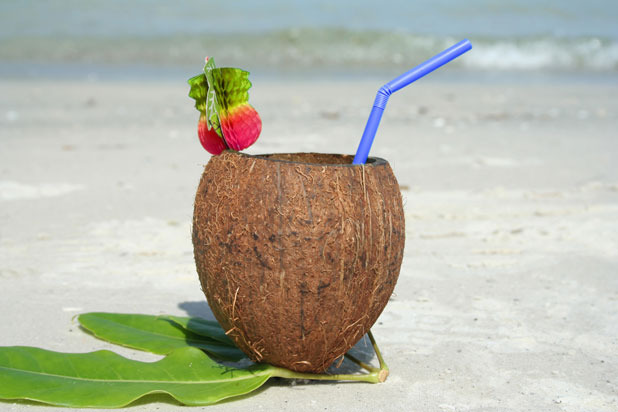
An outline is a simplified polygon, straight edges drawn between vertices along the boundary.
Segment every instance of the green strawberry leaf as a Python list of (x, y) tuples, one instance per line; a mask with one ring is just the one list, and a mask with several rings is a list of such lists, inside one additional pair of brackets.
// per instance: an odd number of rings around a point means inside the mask
[(214, 86), (219, 102), (223, 110), (227, 111), (239, 105), (248, 103), (249, 97), (248, 91), (252, 85), (248, 78), (249, 72), (236, 68), (222, 68), (217, 70), (214, 77), (216, 82)]
[(219, 117), (220, 112), (220, 108), (215, 87), (212, 86), (215, 84), (215, 76), (213, 73), (216, 69), (214, 58), (208, 58), (204, 67), (204, 71), (207, 81), (209, 87), (208, 87), (206, 95), (206, 114), (208, 121), (209, 130), (213, 128), (221, 138), (222, 134)]
[[(109, 342), (136, 349), (164, 355), (170, 353), (175, 349), (190, 346), (204, 350), (211, 356), (224, 360), (237, 361), (247, 356), (238, 349), (215, 322), (210, 323), (204, 320), (193, 320), (199, 318), (170, 318), (139, 314), (121, 314), (97, 312), (78, 315), (78, 320), (81, 326), (98, 338)], [(202, 333), (195, 333), (194, 329), (199, 329)], [(191, 329), (187, 328), (183, 325), (191, 325)], [(205, 332), (207, 324), (210, 332)]]
[(5, 400), (26, 399), (58, 406), (73, 407), (115, 408), (125, 406), (145, 395), (157, 393), (167, 394), (186, 405), (208, 405), (224, 399), (249, 393), (262, 385), (273, 375), (276, 368), (266, 365), (255, 365), (247, 369), (238, 369), (216, 363), (200, 350), (192, 347), (178, 348), (158, 362), (141, 362), (128, 359), (109, 351), (101, 351), (78, 354), (61, 353), (30, 347), (0, 347), (0, 398)]
[(208, 90), (208, 85), (206, 76), (203, 72), (202, 74), (195, 76), (188, 80), (190, 87), (189, 97), (195, 99), (195, 107), (200, 113), (205, 114), (206, 112), (206, 97)]

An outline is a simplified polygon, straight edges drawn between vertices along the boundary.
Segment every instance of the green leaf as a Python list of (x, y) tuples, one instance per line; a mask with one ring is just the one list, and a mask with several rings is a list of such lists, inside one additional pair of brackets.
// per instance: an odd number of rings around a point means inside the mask
[(225, 68), (219, 69), (218, 78), (217, 96), (222, 96), (219, 100), (224, 110), (228, 111), (237, 106), (249, 103), (249, 90), (252, 86), (249, 77), (249, 72), (244, 70), (227, 67), (223, 67)]
[(164, 315), (160, 317), (163, 319), (169, 320), (180, 326), (186, 330), (201, 336), (215, 340), (222, 343), (234, 346), (233, 342), (225, 333), (225, 332), (217, 322), (195, 317), (184, 317)]
[[(372, 367), (346, 353), (348, 358), (369, 372), (365, 374), (315, 374), (301, 373), (265, 364), (256, 364), (244, 369), (229, 367), (215, 362), (199, 349), (199, 345), (187, 346), (193, 340), (203, 343), (227, 338), (220, 327), (214, 322), (197, 318), (101, 313), (88, 313), (78, 317), (84, 328), (91, 328), (108, 341), (157, 353), (170, 353), (163, 359), (153, 363), (130, 360), (109, 351), (102, 351), (80, 354), (67, 354), (29, 347), (0, 347), (0, 399), (8, 400), (21, 399), (37, 401), (58, 406), (112, 408), (125, 406), (148, 394), (167, 394), (186, 405), (208, 405), (224, 399), (249, 393), (262, 385), (271, 377), (336, 381), (341, 380), (358, 381), (374, 383), (383, 382), (389, 374), (371, 331), (368, 334), (380, 363), (380, 368)], [(238, 350), (227, 343), (215, 342), (221, 347)], [(178, 331), (185, 337), (184, 344), (178, 338), (178, 333), (171, 330)]]
[(206, 114), (206, 97), (208, 90), (208, 86), (206, 77), (204, 73), (195, 76), (188, 80), (189, 85), (191, 86), (189, 94), (189, 98), (190, 97), (196, 100), (195, 107), (201, 113)]
[(236, 369), (216, 363), (200, 350), (190, 347), (176, 349), (162, 360), (150, 363), (131, 360), (109, 351), (101, 351), (79, 354), (67, 354), (29, 347), (0, 347), (0, 399), (28, 399), (58, 406), (79, 407), (115, 408), (125, 406), (147, 394), (160, 393), (168, 394), (185, 405), (208, 405), (224, 399), (249, 393), (259, 387), (272, 376), (275, 368), (268, 365), (255, 365), (248, 369)]
[(209, 87), (208, 87), (206, 95), (206, 117), (207, 115), (209, 129), (214, 128), (217, 134), (223, 138), (219, 118), (220, 108), (215, 89), (213, 86), (215, 84), (213, 71), (217, 70), (216, 69), (214, 58), (208, 58), (204, 67), (204, 71), (207, 81)]
[[(78, 319), (82, 327), (89, 331), (95, 336), (106, 341), (136, 349), (164, 355), (175, 349), (190, 346), (202, 349), (212, 356), (224, 360), (237, 361), (247, 356), (241, 351), (235, 347), (231, 341), (222, 341), (217, 333), (217, 337), (210, 338), (206, 335), (196, 333), (184, 328), (179, 322), (157, 316), (137, 314), (122, 314), (94, 312), (79, 315)], [(193, 324), (196, 322), (185, 322)]]

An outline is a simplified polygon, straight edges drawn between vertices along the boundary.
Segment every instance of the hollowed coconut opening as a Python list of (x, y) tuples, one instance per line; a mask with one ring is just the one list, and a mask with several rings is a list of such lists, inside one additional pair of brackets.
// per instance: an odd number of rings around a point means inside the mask
[[(361, 165), (354, 165), (352, 164), (354, 156), (350, 155), (317, 153), (276, 153), (274, 154), (250, 155), (245, 155), (248, 156), (262, 158), (270, 160), (291, 163), (295, 163), (317, 165), (355, 166), (356, 167)], [(386, 163), (383, 159), (370, 157), (367, 160), (366, 164), (375, 165)]]

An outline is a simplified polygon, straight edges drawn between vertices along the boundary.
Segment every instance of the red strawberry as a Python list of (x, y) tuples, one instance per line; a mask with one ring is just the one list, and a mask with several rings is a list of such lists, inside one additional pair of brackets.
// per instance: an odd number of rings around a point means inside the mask
[(219, 155), (227, 148), (223, 140), (216, 132), (214, 128), (208, 129), (207, 117), (203, 113), (200, 117), (198, 124), (198, 135), (200, 142), (204, 148), (210, 153), (214, 155)]
[(226, 112), (222, 113), (220, 119), (223, 135), (228, 146), (232, 149), (238, 151), (242, 150), (252, 145), (258, 138), (261, 132), (262, 124), (261, 120), (256, 110), (246, 102), (230, 109)]

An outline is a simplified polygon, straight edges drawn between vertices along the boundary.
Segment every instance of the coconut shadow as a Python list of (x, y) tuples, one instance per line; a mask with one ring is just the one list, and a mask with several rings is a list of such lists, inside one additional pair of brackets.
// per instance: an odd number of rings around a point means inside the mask
[(212, 312), (209, 306), (205, 300), (201, 301), (188, 301), (182, 302), (177, 305), (179, 309), (183, 310), (190, 317), (196, 317), (206, 319), (206, 320), (217, 321)]

